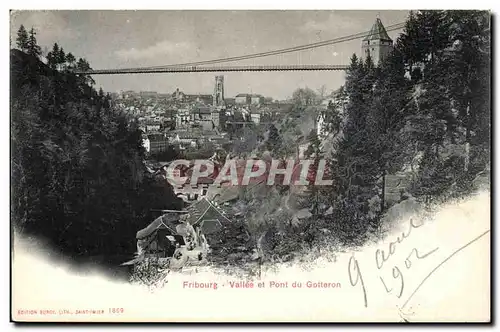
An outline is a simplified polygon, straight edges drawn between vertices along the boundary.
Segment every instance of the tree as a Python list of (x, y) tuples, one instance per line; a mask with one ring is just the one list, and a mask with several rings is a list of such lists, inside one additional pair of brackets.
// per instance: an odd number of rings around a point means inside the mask
[[(80, 71), (87, 71), (92, 69), (89, 64), (87, 60), (83, 58), (79, 58), (76, 64), (76, 69)], [(91, 86), (95, 84), (95, 82), (90, 75), (82, 75), (80, 76), (83, 84), (89, 85)]]
[(56, 43), (55, 42), (52, 49), (47, 55), (48, 66), (53, 69), (58, 69), (59, 62), (60, 58), (60, 49), (58, 44)]
[(342, 87), (338, 95), (337, 94), (333, 102), (331, 99), (326, 109), (322, 114), (324, 123), (325, 133), (331, 134), (334, 138), (338, 135), (341, 129), (342, 119), (341, 112), (343, 112), (344, 106), (346, 102), (346, 96)]
[(68, 64), (68, 69), (74, 69), (76, 64), (76, 59), (72, 53), (70, 51), (66, 56), (66, 61)]
[(27, 44), (27, 53), (38, 58), (41, 56), (41, 47), (37, 44), (36, 33), (35, 29), (32, 27), (30, 30), (28, 39)]
[(380, 211), (384, 211), (385, 193), (385, 176), (390, 173), (398, 171), (409, 157), (409, 149), (411, 145), (401, 131), (405, 124), (405, 119), (408, 112), (406, 108), (409, 102), (409, 85), (405, 77), (405, 69), (402, 56), (398, 51), (395, 51), (382, 63), (374, 89), (372, 101), (371, 111), (368, 118), (368, 125), (371, 129), (371, 133), (370, 137), (374, 140), (373, 149), (374, 162), (377, 166), (378, 178), (382, 180), (381, 186)]
[(324, 84), (318, 89), (317, 90), (318, 94), (321, 99), (325, 98), (327, 90), (326, 85)]
[(56, 43), (53, 46), (52, 50), (48, 53), (47, 58), (49, 67), (56, 70), (62, 70), (67, 69), (66, 62), (67, 64), (67, 58), (64, 49), (61, 47)]
[[(83, 89), (76, 75), (70, 72), (53, 75), (52, 71), (44, 69), (44, 64), (21, 52), (12, 52), (10, 61), (13, 68), (11, 77), (12, 95), (12, 179), (13, 183), (12, 210), (13, 228), (28, 235), (41, 236), (70, 256), (132, 254), (136, 248), (134, 239), (136, 231), (144, 227), (154, 218), (151, 209), (181, 208), (170, 187), (164, 181), (158, 183), (145, 172), (143, 164), (144, 156), (140, 132), (136, 123), (132, 122), (119, 110), (111, 110), (109, 105), (98, 98), (99, 93), (90, 87)], [(121, 232), (115, 232), (118, 226)]]
[[(421, 155), (413, 191), (428, 198), (443, 193), (455, 182), (454, 192), (459, 191), (457, 186), (467, 185), (468, 181), (489, 164), (490, 122), (490, 30), (489, 13), (484, 11), (421, 11), (415, 15), (411, 15), (404, 33), (398, 40), (397, 44), (406, 66), (414, 61), (424, 64), (424, 77), (419, 81), (412, 82), (411, 102), (406, 109), (406, 126), (401, 137), (412, 143), (415, 152)], [(449, 153), (458, 146), (464, 148), (464, 153)], [(460, 174), (457, 167), (461, 162), (463, 166)]]
[(243, 128), (243, 132), (240, 140), (236, 140), (234, 144), (233, 151), (238, 154), (243, 154), (252, 152), (257, 146), (258, 140), (257, 134), (254, 129), (249, 127), (250, 126), (246, 126)]
[(447, 13), (447, 19), (450, 23), (450, 40), (454, 42), (454, 47), (444, 54), (442, 64), (439, 69), (446, 73), (443, 83), (450, 88), (450, 96), (454, 101), (454, 106), (458, 111), (457, 124), (465, 129), (466, 157), (464, 163), (465, 172), (469, 169), (471, 147), (481, 150), (488, 154), (490, 137), (490, 57), (490, 25), (488, 12), (479, 11), (452, 11)]
[(293, 102), (297, 105), (305, 106), (312, 105), (316, 102), (317, 98), (317, 96), (315, 92), (311, 89), (306, 87), (307, 88), (300, 88), (294, 91), (293, 95), (292, 93), (292, 98)]
[(418, 45), (422, 50), (421, 51), (426, 57), (423, 61), (433, 64), (439, 52), (447, 47), (449, 42), (448, 38), (449, 22), (447, 19), (446, 12), (441, 10), (424, 10), (419, 12), (416, 19), (418, 23), (419, 31), (419, 37), (417, 41)]
[(423, 61), (424, 57), (422, 52), (422, 48), (418, 47), (417, 42), (419, 38), (419, 32), (418, 25), (415, 14), (411, 11), (409, 16), (405, 23), (405, 27), (403, 31), (399, 37), (396, 42), (396, 47), (401, 53), (404, 57), (404, 63), (407, 64), (407, 70), (411, 73), (414, 63), (417, 62)]
[[(308, 147), (305, 153), (305, 157), (309, 159), (312, 158), (313, 162), (309, 169), (311, 170), (309, 180), (315, 181), (318, 166), (320, 161), (324, 155), (321, 146), (321, 141), (318, 137), (316, 132), (313, 128), (307, 136)], [(308, 186), (313, 204), (313, 208), (314, 214), (318, 214), (319, 210), (318, 210), (320, 202), (320, 188), (313, 183)]]
[(396, 42), (396, 47), (402, 54), (408, 70), (414, 80), (413, 73), (413, 65), (419, 63), (433, 63), (439, 51), (447, 47), (448, 43), (447, 32), (448, 26), (448, 22), (445, 11), (433, 10), (424, 10), (416, 13), (411, 12), (409, 17), (405, 24), (405, 28), (403, 32)]
[(24, 52), (25, 51), (28, 49), (28, 34), (24, 26), (22, 25), (21, 25), (17, 33), (16, 44), (18, 48), (19, 49)]
[(368, 202), (377, 192), (376, 184), (377, 178), (377, 167), (374, 163), (373, 148), (374, 141), (372, 132), (368, 122), (368, 116), (371, 110), (370, 105), (373, 93), (374, 75), (372, 63), (368, 62), (368, 67), (353, 54), (347, 73), (345, 89), (349, 100), (345, 108), (345, 117), (342, 135), (337, 145), (332, 162), (332, 174), (334, 178), (334, 187), (330, 193), (339, 215), (345, 218), (346, 227), (356, 229), (365, 227), (368, 222)]
[(267, 150), (272, 151), (276, 151), (280, 148), (282, 139), (281, 138), (278, 130), (274, 124), (272, 124), (269, 128), (266, 142), (266, 146)]
[(57, 62), (59, 66), (59, 69), (66, 69), (66, 56), (63, 48), (61, 47), (57, 55)]

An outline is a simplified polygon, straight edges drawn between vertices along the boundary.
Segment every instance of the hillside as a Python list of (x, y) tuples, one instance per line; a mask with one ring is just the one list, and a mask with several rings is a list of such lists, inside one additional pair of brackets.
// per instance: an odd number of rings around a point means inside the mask
[(152, 179), (148, 179), (143, 171), (143, 151), (140, 132), (134, 123), (129, 122), (125, 116), (111, 107), (109, 96), (94, 90), (88, 77), (80, 77), (65, 69), (57, 70), (43, 63), (36, 57), (14, 49), (10, 51), (11, 67), (11, 105), (12, 225), (20, 235), (35, 235), (45, 240), (56, 249), (75, 258), (96, 255), (133, 253), (135, 249), (134, 236), (136, 231), (152, 220), (151, 209), (171, 207), (176, 204), (171, 191), (168, 187), (157, 187)]

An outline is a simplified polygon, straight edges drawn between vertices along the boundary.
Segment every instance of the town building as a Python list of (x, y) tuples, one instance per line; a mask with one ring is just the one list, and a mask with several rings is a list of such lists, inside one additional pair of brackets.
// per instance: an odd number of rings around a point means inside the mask
[(261, 113), (257, 112), (252, 112), (250, 115), (250, 117), (251, 121), (257, 124), (259, 124), (261, 120)]
[(216, 129), (220, 126), (220, 112), (217, 108), (206, 106), (199, 106), (192, 109), (192, 119), (193, 123), (199, 125), (203, 130), (208, 131)]
[(156, 98), (157, 96), (157, 92), (153, 91), (141, 91), (140, 94), (141, 98)]
[(185, 128), (189, 127), (189, 126), (191, 122), (191, 115), (189, 111), (189, 109), (185, 108), (181, 109), (178, 109), (177, 112), (175, 119), (176, 119), (176, 128), (179, 129)]
[(147, 153), (150, 153), (150, 141), (147, 135), (143, 134), (142, 137), (142, 144)]
[(172, 101), (178, 103), (197, 104), (212, 105), (213, 101), (213, 95), (211, 94), (187, 94), (181, 91), (180, 91), (178, 87), (175, 92), (172, 93), (171, 97)]
[(320, 137), (324, 137), (328, 135), (328, 131), (325, 125), (325, 116), (326, 116), (325, 112), (331, 104), (333, 108), (331, 111), (341, 114), (343, 113), (348, 100), (346, 96), (343, 93), (343, 88), (341, 87), (331, 93), (330, 97), (326, 98), (321, 104), (323, 110), (319, 112), (319, 113), (316, 119), (316, 134)]
[(188, 147), (195, 148), (199, 147), (200, 140), (202, 135), (199, 131), (191, 130), (184, 130), (182, 131), (176, 131), (171, 133), (169, 141), (172, 144), (179, 145), (182, 150)]
[(166, 134), (162, 133), (157, 133), (153, 134), (148, 134), (147, 137), (147, 143), (145, 144), (149, 145), (149, 149), (145, 150), (151, 154), (155, 154), (163, 152), (168, 150), (169, 146), (169, 140)]
[(133, 98), (137, 97), (138, 94), (135, 91), (129, 90), (130, 91), (126, 91), (122, 93), (123, 98), (129, 99), (127, 98)]
[(259, 94), (254, 94), (240, 93), (242, 94), (238, 94), (235, 98), (235, 101), (236, 105), (261, 105), (265, 103), (265, 97)]
[(173, 93), (172, 94), (172, 99), (175, 101), (180, 102), (184, 101), (185, 97), (185, 94), (177, 88), (175, 92)]
[(213, 103), (212, 103), (214, 107), (219, 106), (223, 106), (224, 104), (224, 76), (215, 76), (215, 82), (213, 98)]
[(209, 94), (198, 94), (196, 95), (186, 95), (186, 102), (188, 102), (196, 104), (211, 105), (213, 101), (213, 95)]
[(252, 94), (250, 98), (251, 98), (250, 104), (251, 103), (253, 105), (259, 105), (263, 104), (265, 100), (264, 96), (263, 96), (259, 94)]
[(148, 121), (145, 123), (146, 131), (147, 132), (154, 132), (159, 131), (161, 127), (161, 123), (157, 121)]
[(380, 18), (377, 18), (370, 31), (369, 35), (365, 37), (362, 41), (362, 58), (366, 59), (369, 55), (372, 58), (373, 62), (376, 66), (384, 59), (389, 55), (393, 48), (393, 43), (381, 21)]
[(193, 118), (194, 122), (200, 125), (203, 130), (211, 130), (215, 128), (214, 124), (212, 120), (212, 111), (210, 107), (201, 106), (194, 109), (193, 110)]
[(226, 98), (224, 99), (225, 103), (226, 108), (227, 107), (234, 106), (236, 104), (235, 99), (236, 98)]
[(250, 94), (242, 93), (237, 95), (236, 94), (235, 100), (235, 104), (239, 105), (243, 105), (250, 104), (251, 102), (251, 96)]

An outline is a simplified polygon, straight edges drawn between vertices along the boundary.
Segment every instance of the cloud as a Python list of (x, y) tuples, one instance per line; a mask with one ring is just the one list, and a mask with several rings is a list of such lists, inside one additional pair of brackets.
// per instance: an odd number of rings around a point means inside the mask
[(185, 41), (179, 42), (175, 42), (167, 40), (164, 40), (153, 45), (143, 48), (136, 48), (124, 49), (115, 51), (115, 53), (120, 59), (127, 60), (139, 60), (155, 58), (161, 56), (166, 57), (164, 56), (178, 55), (183, 54), (187, 51), (193, 49), (193, 44)]
[(311, 20), (300, 26), (299, 29), (304, 32), (308, 32), (331, 31), (333, 32), (338, 31), (345, 31), (355, 29), (359, 29), (361, 23), (357, 20), (344, 14), (331, 13), (327, 19), (318, 21), (316, 20)]
[(14, 35), (21, 24), (25, 24), (24, 25), (28, 31), (33, 26), (38, 33), (39, 44), (46, 45), (50, 45), (54, 42), (63, 42), (77, 38), (81, 33), (77, 30), (70, 28), (67, 20), (58, 12), (46, 11), (13, 11), (11, 15), (11, 22), (12, 34)]

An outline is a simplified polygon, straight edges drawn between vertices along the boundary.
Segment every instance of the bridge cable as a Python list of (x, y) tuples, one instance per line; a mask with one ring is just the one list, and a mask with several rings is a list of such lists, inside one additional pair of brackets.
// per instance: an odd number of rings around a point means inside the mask
[[(352, 40), (358, 39), (362, 37), (370, 36), (371, 31), (367, 31), (324, 41), (303, 45), (282, 49), (238, 56), (201, 61), (182, 63), (169, 65), (131, 68), (126, 68), (130, 70), (139, 70), (158, 69), (182, 66), (190, 66), (221, 63), (244, 60), (277, 55), (311, 49), (335, 44)], [(387, 26), (386, 31), (399, 30), (403, 28), (405, 23), (403, 22)]]

